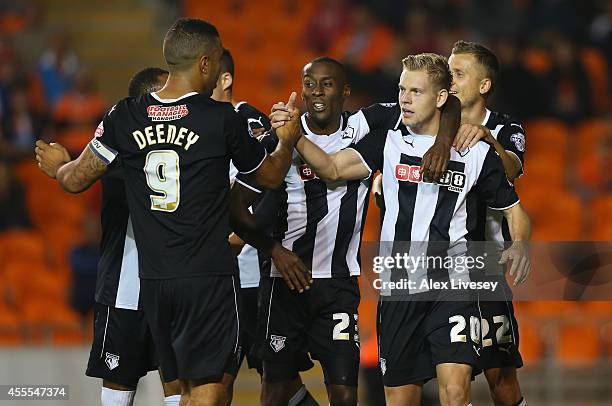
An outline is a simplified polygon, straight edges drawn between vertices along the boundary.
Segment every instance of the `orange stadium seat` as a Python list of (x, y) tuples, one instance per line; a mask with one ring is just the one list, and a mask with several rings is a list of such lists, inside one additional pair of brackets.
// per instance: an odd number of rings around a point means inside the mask
[(18, 313), (14, 310), (6, 306), (4, 303), (0, 302), (0, 346), (15, 345), (19, 345), (23, 343), (23, 336), (21, 332), (21, 321)]
[(591, 218), (591, 225), (590, 236), (593, 240), (608, 241), (612, 240), (612, 194), (597, 197), (592, 203), (589, 212)]
[(588, 321), (570, 323), (561, 325), (559, 329), (559, 335), (556, 354), (557, 358), (563, 365), (572, 367), (589, 366), (596, 364), (601, 355), (600, 340), (600, 332), (599, 323)]
[(517, 316), (519, 327), (519, 338), (520, 336), (519, 349), (525, 365), (530, 366), (536, 364), (542, 359), (545, 346), (541, 336), (541, 332), (539, 331), (540, 325), (524, 318), (517, 314)]
[(521, 59), (525, 67), (533, 73), (537, 75), (545, 73), (550, 70), (552, 63), (549, 54), (545, 50), (533, 47), (530, 47), (524, 51)]
[(521, 202), (526, 209), (532, 220), (532, 240), (551, 240), (555, 241), (576, 240), (581, 238), (583, 231), (583, 213), (581, 201), (576, 197), (570, 189), (549, 187), (540, 184), (544, 181), (532, 178), (528, 184), (523, 181), (518, 182), (517, 187)]
[(569, 130), (566, 124), (560, 120), (544, 118), (532, 120), (525, 123), (525, 128), (527, 136), (526, 151), (526, 156), (534, 155), (538, 158), (544, 155), (556, 155), (560, 156), (562, 160), (565, 160), (568, 151), (569, 137)]
[(39, 263), (44, 262), (47, 257), (47, 249), (43, 237), (39, 232), (33, 231), (8, 231), (0, 234), (0, 260), (4, 266), (12, 262), (21, 262), (25, 261)]

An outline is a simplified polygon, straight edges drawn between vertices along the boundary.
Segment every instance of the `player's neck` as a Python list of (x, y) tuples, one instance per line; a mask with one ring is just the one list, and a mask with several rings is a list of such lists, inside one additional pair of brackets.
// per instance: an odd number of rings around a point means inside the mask
[(479, 125), (483, 124), (484, 119), (486, 115), (486, 104), (484, 100), (479, 101), (469, 106), (462, 107), (461, 116), (461, 124), (472, 124)]
[(159, 97), (163, 99), (175, 99), (192, 92), (200, 92), (197, 88), (188, 77), (170, 72), (167, 81), (163, 88), (156, 92)]
[(410, 130), (415, 133), (419, 135), (436, 136), (438, 132), (439, 128), (440, 114), (436, 113), (431, 119), (413, 126), (410, 126)]
[(335, 133), (340, 128), (341, 122), (341, 116), (340, 116), (325, 123), (318, 123), (311, 118), (309, 114), (306, 114), (306, 123), (310, 131), (315, 134), (320, 135), (329, 135)]

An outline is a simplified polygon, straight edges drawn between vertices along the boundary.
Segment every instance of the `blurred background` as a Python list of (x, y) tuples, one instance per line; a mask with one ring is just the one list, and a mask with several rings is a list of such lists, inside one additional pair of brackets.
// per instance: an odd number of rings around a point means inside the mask
[[(79, 196), (68, 195), (38, 171), (33, 158), (33, 143), (39, 138), (63, 143), (76, 156), (90, 139), (103, 113), (127, 92), (127, 82), (134, 72), (149, 65), (164, 67), (161, 51), (162, 37), (177, 16), (205, 18), (215, 24), (236, 62), (234, 96), (267, 112), (273, 103), (287, 98), (291, 90), (299, 90), (301, 66), (316, 56), (329, 55), (346, 63), (354, 89), (346, 109), (355, 109), (377, 102), (394, 102), (402, 58), (410, 53), (435, 52), (447, 55), (456, 39), (480, 41), (491, 47), (501, 59), (502, 72), (490, 107), (523, 119), (527, 133), (526, 175), (516, 183), (522, 201), (532, 217), (535, 241), (612, 241), (612, 117), (611, 113), (612, 1), (584, 0), (426, 0), (264, 0), (0, 0), (0, 265), (0, 384), (70, 384), (71, 405), (97, 405), (99, 381), (83, 377), (92, 334), (91, 317), (98, 254), (100, 201), (98, 185)], [(515, 304), (521, 329), (521, 348), (526, 364), (519, 376), (527, 398), (531, 405), (609, 405), (612, 398), (612, 301), (580, 302), (580, 292), (558, 301), (523, 301)], [(360, 310), (362, 341), (362, 405), (380, 405), (374, 327), (375, 301), (365, 299)], [(235, 405), (257, 405), (259, 377), (244, 368), (236, 383)], [(135, 404), (161, 404), (161, 390), (156, 374), (150, 374), (142, 383)], [(304, 376), (312, 392), (322, 401), (325, 396), (320, 370), (315, 369)], [(379, 214), (372, 203), (365, 232), (366, 240), (376, 241)], [(474, 386), (475, 404), (490, 404), (485, 383), (479, 377)]]

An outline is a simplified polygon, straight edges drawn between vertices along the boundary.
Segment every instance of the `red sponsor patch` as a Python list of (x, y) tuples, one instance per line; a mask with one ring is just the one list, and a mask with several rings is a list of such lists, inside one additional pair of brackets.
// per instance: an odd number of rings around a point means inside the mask
[(401, 181), (420, 182), (422, 179), (422, 175), (420, 169), (420, 167), (415, 165), (397, 164), (395, 170), (395, 178)]
[(316, 174), (307, 164), (303, 164), (298, 167), (298, 171), (300, 176), (302, 180), (306, 181), (308, 180), (312, 180), (316, 178)]
[(95, 134), (94, 134), (96, 138), (99, 137), (101, 137), (104, 133), (104, 128), (103, 121), (101, 121), (98, 125), (95, 131)]
[(147, 107), (147, 112), (148, 116), (151, 120), (155, 122), (162, 121), (170, 121), (177, 120), (189, 114), (189, 111), (186, 105), (167, 106), (159, 105), (151, 105)]

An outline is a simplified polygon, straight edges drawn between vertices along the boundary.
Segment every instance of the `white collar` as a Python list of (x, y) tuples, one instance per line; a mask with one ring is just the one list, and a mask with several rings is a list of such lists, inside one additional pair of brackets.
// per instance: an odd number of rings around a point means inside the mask
[(198, 92), (190, 92), (183, 95), (177, 98), (171, 99), (163, 99), (158, 96), (156, 92), (152, 92), (154, 93), (151, 93), (151, 96), (157, 100), (162, 103), (172, 103), (191, 96), (198, 94)]

